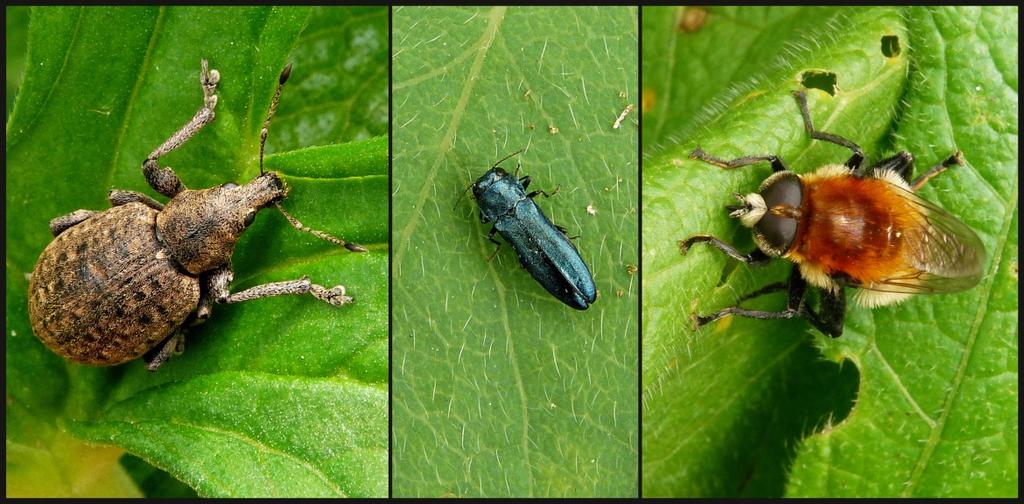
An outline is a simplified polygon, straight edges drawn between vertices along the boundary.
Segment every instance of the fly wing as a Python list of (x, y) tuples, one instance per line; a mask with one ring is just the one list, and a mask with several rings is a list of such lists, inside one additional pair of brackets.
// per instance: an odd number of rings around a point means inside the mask
[(907, 203), (904, 217), (910, 224), (904, 227), (903, 254), (906, 265), (904, 269), (880, 281), (859, 286), (870, 290), (901, 293), (937, 293), (962, 291), (977, 285), (980, 280), (985, 260), (985, 249), (975, 232), (965, 224), (939, 207), (904, 189), (892, 186), (892, 190), (897, 191)]

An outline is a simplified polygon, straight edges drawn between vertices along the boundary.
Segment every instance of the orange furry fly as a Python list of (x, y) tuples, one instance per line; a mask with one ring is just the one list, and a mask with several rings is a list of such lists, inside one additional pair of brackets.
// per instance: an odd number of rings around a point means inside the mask
[[(836, 338), (842, 334), (846, 303), (844, 287), (855, 288), (854, 303), (869, 308), (897, 303), (917, 293), (951, 293), (968, 289), (980, 283), (985, 257), (984, 247), (974, 231), (951, 214), (918, 196), (915, 192), (934, 176), (964, 161), (960, 151), (912, 180), (913, 156), (905, 151), (868, 166), (860, 146), (842, 137), (813, 129), (805, 94), (798, 90), (795, 95), (807, 132), (813, 138), (849, 148), (854, 154), (843, 164), (826, 164), (810, 174), (799, 175), (789, 170), (777, 155), (749, 156), (727, 161), (710, 156), (698, 147), (690, 157), (728, 170), (761, 162), (770, 162), (774, 172), (762, 182), (757, 192), (733, 195), (740, 204), (727, 207), (731, 216), (752, 230), (757, 249), (747, 255), (711, 235), (696, 235), (679, 241), (680, 251), (685, 254), (693, 243), (706, 242), (733, 258), (755, 267), (779, 256), (796, 264), (788, 282), (769, 285), (744, 297), (740, 301), (775, 291), (788, 290), (787, 308), (781, 311), (748, 310), (737, 305), (709, 314), (691, 316), (695, 329), (731, 314), (760, 319), (803, 318), (824, 333)], [(805, 297), (808, 286), (822, 290), (818, 312), (808, 306)]]

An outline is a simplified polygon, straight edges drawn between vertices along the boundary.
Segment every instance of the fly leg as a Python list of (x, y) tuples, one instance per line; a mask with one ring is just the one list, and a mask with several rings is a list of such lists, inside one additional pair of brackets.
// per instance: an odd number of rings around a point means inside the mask
[(219, 71), (208, 69), (208, 62), (204, 59), (201, 63), (200, 83), (203, 89), (204, 99), (202, 106), (189, 121), (149, 155), (143, 163), (143, 171), (147, 181), (153, 189), (167, 197), (173, 197), (186, 187), (170, 167), (159, 167), (158, 158), (182, 145), (198, 132), (203, 127), (215, 119), (214, 109), (217, 103), (216, 86), (220, 78)]
[(740, 261), (752, 266), (760, 266), (766, 264), (771, 258), (759, 249), (755, 249), (752, 253), (744, 254), (734, 247), (710, 235), (695, 235), (683, 240), (679, 240), (678, 244), (681, 254), (685, 255), (692, 244), (700, 242), (707, 242), (732, 258)]
[(856, 144), (840, 136), (816, 130), (813, 125), (807, 105), (806, 94), (801, 90), (793, 92), (799, 107), (802, 116), (805, 129), (813, 139), (821, 140), (836, 144), (848, 148), (854, 153), (845, 164), (848, 167), (853, 170), (859, 170), (865, 158), (863, 150)]
[[(806, 305), (805, 298), (807, 284), (800, 274), (798, 269), (794, 268), (789, 278), (787, 308), (781, 311), (748, 310), (737, 305), (723, 309), (705, 316), (691, 313), (691, 321), (695, 330), (709, 323), (730, 315), (736, 315), (763, 320), (780, 319), (803, 318), (823, 333), (835, 338), (842, 334), (843, 322), (845, 314), (845, 298), (844, 291), (840, 287), (836, 292), (824, 291), (822, 297), (822, 306), (819, 314), (814, 312)], [(766, 293), (769, 287), (776, 291), (775, 286), (771, 285), (744, 297), (745, 299)]]
[(909, 184), (911, 180), (910, 178), (914, 169), (914, 158), (909, 152), (901, 151), (895, 155), (870, 166), (862, 167), (854, 174), (858, 177), (878, 177), (881, 172), (888, 170), (894, 172)]
[(731, 160), (723, 160), (715, 157), (708, 154), (698, 146), (690, 155), (690, 159), (698, 159), (705, 162), (724, 169), (733, 169), (754, 164), (758, 162), (767, 161), (771, 163), (773, 172), (788, 171), (788, 168), (781, 158), (775, 155), (751, 156), (742, 157)]
[(961, 151), (957, 151), (942, 163), (931, 168), (911, 182), (911, 189), (915, 192), (932, 178), (942, 172), (955, 165), (963, 165), (964, 163), (963, 155)]

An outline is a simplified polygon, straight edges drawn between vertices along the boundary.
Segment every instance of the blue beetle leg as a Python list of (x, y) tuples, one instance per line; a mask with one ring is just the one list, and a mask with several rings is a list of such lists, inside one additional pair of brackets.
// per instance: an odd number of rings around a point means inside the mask
[(519, 180), (525, 190), (528, 187), (532, 181), (531, 177), (527, 175), (519, 179)]
[(501, 242), (497, 241), (494, 237), (497, 232), (496, 227), (492, 227), (488, 235), (488, 240), (495, 244), (496, 244), (496, 248), (494, 252), (488, 257), (487, 261), (490, 262), (497, 254), (501, 246)]
[(695, 235), (685, 240), (679, 240), (678, 244), (681, 254), (685, 255), (692, 244), (699, 242), (707, 242), (724, 253), (737, 260), (753, 266), (760, 266), (769, 262), (770, 258), (764, 253), (759, 248), (748, 254), (744, 254), (734, 247), (710, 235)]
[(581, 237), (579, 236), (581, 235), (569, 236), (568, 236), (567, 232), (568, 232), (567, 228), (564, 227), (556, 224), (553, 224), (556, 228), (557, 229), (570, 240), (575, 240)]
[(560, 185), (556, 186), (555, 190), (550, 193), (542, 190), (538, 190), (531, 192), (527, 194), (527, 198), (533, 199), (538, 195), (542, 195), (546, 197), (550, 197), (556, 195), (560, 190)]

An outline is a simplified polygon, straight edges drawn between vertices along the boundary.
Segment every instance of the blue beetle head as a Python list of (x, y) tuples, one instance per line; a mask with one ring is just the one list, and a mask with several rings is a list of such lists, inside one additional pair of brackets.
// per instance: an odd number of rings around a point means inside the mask
[(491, 186), (506, 177), (508, 174), (505, 170), (500, 167), (493, 167), (477, 180), (473, 185), (473, 190), (474, 198), (479, 200), (482, 194), (488, 190)]

